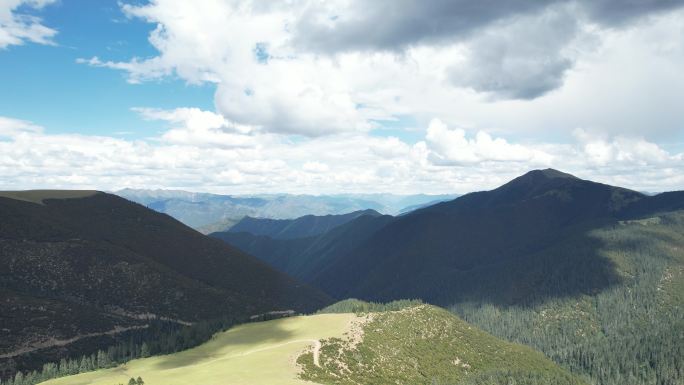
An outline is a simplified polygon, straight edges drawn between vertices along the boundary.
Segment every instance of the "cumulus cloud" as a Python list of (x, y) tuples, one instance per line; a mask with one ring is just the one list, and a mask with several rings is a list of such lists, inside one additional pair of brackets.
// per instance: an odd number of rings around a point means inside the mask
[(644, 138), (619, 136), (611, 138), (607, 138), (602, 135), (593, 135), (586, 130), (582, 129), (578, 129), (573, 133), (582, 146), (583, 152), (587, 158), (589, 165), (604, 166), (621, 164), (627, 166), (666, 165), (669, 163), (680, 162), (684, 159), (681, 154), (672, 156), (656, 144), (643, 139)]
[[(432, 120), (422, 141), (410, 145), (394, 137), (375, 137), (360, 133), (349, 133), (292, 141), (286, 137), (257, 131), (241, 134), (231, 128), (215, 113), (198, 109), (152, 110), (139, 109), (146, 117), (168, 121), (169, 127), (158, 136), (142, 140), (127, 140), (114, 137), (48, 133), (31, 122), (0, 117), (0, 171), (5, 177), (0, 180), (0, 189), (48, 188), (91, 188), (113, 190), (125, 187), (170, 188), (237, 194), (270, 193), (326, 193), (357, 192), (431, 193), (464, 192), (492, 188), (533, 168), (554, 167), (583, 177), (642, 190), (655, 191), (680, 188), (684, 183), (684, 153), (672, 154), (655, 144), (636, 137), (601, 137), (584, 130), (577, 130), (574, 142), (566, 144), (544, 143), (521, 143), (505, 140), (483, 131), (473, 133), (457, 128), (450, 128), (439, 119)], [(206, 130), (226, 130), (207, 141)], [(235, 146), (230, 135), (239, 135), (245, 142)], [(173, 132), (182, 132), (185, 137), (173, 137)]]
[[(215, 103), (217, 112), (233, 123), (272, 133), (314, 136), (367, 132), (378, 126), (378, 122), (409, 114), (425, 124), (432, 116), (458, 117), (466, 122), (499, 129), (526, 130), (530, 127), (563, 127), (567, 135), (576, 127), (594, 126), (586, 121), (562, 123), (565, 105), (577, 104), (575, 116), (601, 120), (617, 114), (606, 114), (581, 104), (596, 94), (592, 82), (585, 82), (577, 93), (577, 77), (605, 63), (592, 63), (588, 58), (605, 55), (601, 42), (612, 45), (612, 34), (638, 41), (642, 29), (649, 29), (671, 15), (681, 1), (645, 1), (620, 3), (620, 12), (614, 2), (517, 0), (505, 2), (481, 1), (412, 0), (363, 2), (354, 0), (319, 2), (300, 0), (286, 2), (217, 0), (203, 3), (157, 0), (142, 4), (122, 4), (124, 14), (156, 25), (148, 40), (160, 52), (157, 56), (118, 62), (96, 57), (78, 59), (79, 63), (125, 71), (133, 84), (171, 76), (192, 83), (216, 84)], [(647, 52), (652, 45), (644, 44), (629, 62), (649, 66), (655, 58)], [(643, 116), (660, 120), (662, 107), (638, 103)], [(524, 100), (514, 119), (494, 119), (498, 116), (510, 117), (510, 109), (502, 102)], [(601, 122), (605, 130), (620, 130), (635, 119)], [(639, 74), (623, 84), (639, 81), (648, 82), (665, 76)], [(554, 91), (570, 91), (570, 101), (554, 103)], [(618, 76), (625, 61), (611, 63), (611, 76)], [(638, 23), (652, 16), (658, 18), (656, 23)], [(678, 53), (668, 53), (679, 65)], [(601, 104), (610, 109), (611, 102)], [(682, 16), (674, 17), (681, 24)]]
[(464, 40), (474, 32), (497, 20), (543, 8), (547, 5), (548, 1), (518, 0), (502, 2), (494, 0), (486, 0), (474, 2), (466, 0), (430, 0), (426, 1), (404, 0), (381, 0), (370, 2), (355, 0), (325, 2), (308, 4), (302, 16), (294, 22), (296, 44), (320, 52), (334, 52), (360, 50), (383, 50), (398, 51), (412, 45), (451, 42), (455, 40)]
[(465, 41), (482, 32), (492, 25), (523, 16), (537, 14), (556, 7), (574, 7), (576, 17), (584, 16), (592, 23), (614, 26), (639, 18), (682, 7), (684, 2), (680, 0), (650, 0), (628, 1), (594, 0), (513, 0), (504, 2), (493, 0), (486, 0), (474, 2), (466, 0), (378, 0), (371, 3), (359, 0), (308, 3), (301, 17), (293, 23), (296, 32), (295, 41), (304, 47), (321, 52), (337, 52), (355, 50), (401, 50), (413, 45)]
[(570, 11), (568, 6), (545, 11), (541, 13), (508, 19), (484, 31), (466, 44), (469, 52), (464, 61), (455, 65), (451, 70), (451, 79), (454, 84), (472, 88), (477, 91), (489, 93), (497, 98), (512, 99), (534, 99), (561, 86), (565, 74), (572, 66), (574, 62), (573, 53), (567, 51), (571, 44), (577, 38), (579, 28), (577, 19)]
[(469, 165), (491, 161), (506, 162), (525, 162), (529, 165), (549, 165), (552, 159), (551, 155), (542, 151), (529, 148), (519, 144), (512, 144), (502, 138), (494, 138), (486, 132), (482, 131), (477, 132), (474, 138), (467, 138), (465, 130), (459, 128), (450, 129), (440, 119), (432, 119), (427, 130), (426, 141), (430, 160), (439, 165)]
[(0, 49), (4, 49), (12, 45), (21, 45), (27, 41), (42, 44), (53, 44), (52, 38), (57, 34), (57, 31), (42, 24), (41, 18), (23, 13), (18, 13), (16, 10), (22, 6), (35, 9), (39, 9), (55, 1), (56, 0), (0, 0)]

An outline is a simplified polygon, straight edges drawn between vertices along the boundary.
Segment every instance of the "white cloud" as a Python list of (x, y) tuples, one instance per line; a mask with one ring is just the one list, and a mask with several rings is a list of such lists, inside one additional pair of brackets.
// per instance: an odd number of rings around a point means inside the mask
[(225, 119), (222, 115), (196, 108), (180, 108), (173, 110), (164, 110), (149, 108), (133, 108), (146, 120), (163, 120), (170, 124), (171, 128), (162, 135), (160, 139), (168, 143), (200, 146), (231, 147), (249, 147), (254, 146), (253, 137), (246, 135), (253, 131), (253, 127), (232, 123)]
[(613, 138), (608, 139), (601, 135), (593, 135), (582, 129), (577, 129), (574, 134), (581, 144), (584, 153), (590, 165), (605, 166), (621, 164), (628, 166), (666, 165), (669, 163), (680, 162), (684, 159), (681, 154), (674, 156), (670, 155), (656, 144), (645, 140), (642, 138), (618, 136)]
[[(450, 124), (520, 136), (542, 133), (547, 137), (568, 138), (576, 127), (590, 127), (614, 135), (628, 129), (630, 135), (649, 137), (679, 135), (684, 111), (675, 104), (684, 97), (684, 72), (677, 70), (684, 65), (683, 11), (657, 4), (621, 5), (610, 18), (610, 3), (514, 1), (497, 7), (487, 2), (467, 8), (461, 1), (402, 2), (402, 8), (391, 2), (340, 1), (323, 3), (298, 0), (285, 3), (214, 0), (198, 3), (158, 0), (141, 5), (123, 4), (124, 13), (156, 25), (148, 40), (159, 52), (158, 56), (115, 62), (93, 57), (79, 62), (125, 71), (131, 83), (174, 76), (190, 83), (216, 83), (215, 103), (217, 112), (230, 121), (266, 132), (314, 136), (366, 132), (377, 127), (376, 121), (410, 115), (424, 125), (436, 115)], [(657, 104), (649, 94), (658, 94)]]
[(552, 155), (540, 150), (536, 150), (519, 144), (511, 144), (502, 138), (494, 138), (486, 132), (480, 131), (471, 139), (466, 138), (466, 131), (460, 128), (450, 129), (440, 119), (434, 119), (430, 122), (427, 132), (426, 138), (429, 157), (434, 163), (444, 165), (470, 165), (489, 161), (506, 162), (524, 162), (530, 165), (549, 165), (553, 159)]
[(32, 122), (0, 116), (0, 138), (5, 137), (12, 138), (22, 134), (35, 134), (42, 133), (43, 129), (42, 127), (34, 124)]
[[(127, 140), (113, 137), (64, 134), (50, 134), (30, 122), (8, 118), (0, 119), (0, 189), (49, 188), (91, 188), (113, 190), (125, 187), (174, 188), (222, 193), (326, 193), (359, 192), (429, 193), (464, 192), (492, 188), (533, 168), (552, 167), (584, 177), (641, 190), (659, 191), (684, 187), (684, 154), (671, 154), (653, 143), (635, 137), (600, 137), (578, 129), (575, 140), (568, 144), (511, 142), (482, 131), (473, 134), (461, 129), (451, 129), (435, 118), (426, 130), (426, 139), (411, 146), (395, 137), (375, 137), (362, 133), (347, 133), (292, 141), (289, 137), (254, 131), (238, 134), (217, 114), (197, 109), (155, 110), (138, 109), (149, 118), (158, 118), (169, 122), (169, 128), (157, 137), (140, 140)], [(244, 142), (236, 146), (231, 135), (239, 136)]]
[(579, 33), (579, 21), (568, 5), (545, 10), (539, 14), (517, 16), (501, 21), (470, 40), (467, 44), (469, 54), (464, 62), (455, 64), (451, 71), (451, 79), (454, 84), (472, 88), (477, 91), (487, 93), (495, 98), (508, 99), (534, 99), (561, 87), (566, 73), (574, 64), (574, 52), (568, 49), (576, 44)]
[(41, 44), (54, 44), (52, 39), (57, 33), (57, 31), (42, 24), (40, 18), (26, 14), (17, 13), (16, 11), (21, 5), (35, 9), (39, 9), (55, 1), (56, 0), (0, 0), (0, 49), (4, 49), (11, 45), (21, 45), (28, 41)]

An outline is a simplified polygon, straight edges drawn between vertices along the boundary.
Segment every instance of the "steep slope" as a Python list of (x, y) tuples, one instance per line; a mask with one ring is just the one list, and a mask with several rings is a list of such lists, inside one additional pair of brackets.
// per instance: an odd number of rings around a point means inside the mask
[(234, 233), (244, 232), (259, 236), (267, 236), (274, 239), (290, 239), (310, 237), (320, 235), (361, 216), (380, 216), (381, 214), (374, 210), (369, 209), (367, 210), (360, 210), (345, 214), (320, 216), (310, 215), (303, 216), (295, 219), (279, 219), (255, 218), (247, 216), (229, 229), (229, 232)]
[[(380, 230), (352, 252), (324, 271), (312, 282), (334, 296), (340, 298), (352, 296), (377, 300), (411, 297), (417, 297), (445, 304), (456, 298), (482, 294), (481, 288), (487, 286), (486, 272), (493, 269), (507, 269), (511, 265), (531, 265), (537, 254), (550, 247), (556, 247), (568, 239), (585, 238), (586, 230), (605, 224), (614, 222), (628, 213), (628, 209), (643, 201), (657, 202), (658, 196), (648, 197), (638, 192), (584, 180), (553, 170), (535, 170), (491, 191), (471, 193), (451, 201), (428, 207), (398, 218)], [(588, 275), (586, 285), (561, 288), (553, 295), (573, 295), (580, 291), (589, 291), (605, 288), (615, 280), (614, 272), (608, 260), (599, 256), (589, 256), (583, 261)], [(522, 297), (542, 294), (534, 291), (535, 282), (511, 282), (508, 298), (499, 298), (495, 300), (518, 300)], [(586, 238), (583, 248), (594, 249), (597, 244)], [(475, 276), (484, 276), (486, 281), (473, 281)], [(547, 269), (560, 273), (552, 264)]]
[[(258, 260), (219, 241), (202, 235), (166, 215), (158, 213), (119, 197), (99, 192), (75, 193), (47, 191), (39, 192), (0, 192), (0, 293), (2, 297), (0, 357), (10, 359), (51, 345), (51, 341), (62, 341), (134, 327), (145, 327), (148, 318), (174, 319), (181, 323), (229, 315), (236, 318), (272, 310), (293, 309), (301, 311), (314, 309), (328, 301), (325, 295), (273, 270)], [(5, 306), (11, 306), (11, 311), (5, 311)]]
[(378, 230), (394, 219), (391, 215), (377, 216), (374, 211), (368, 215), (362, 215), (325, 233), (311, 237), (292, 239), (276, 239), (266, 236), (259, 236), (244, 232), (240, 233), (224, 232), (211, 234), (211, 236), (222, 240), (246, 252), (259, 258), (275, 268), (303, 281), (308, 282), (315, 280), (318, 274), (339, 259), (344, 257), (356, 247), (369, 238)]
[(492, 284), (492, 290), (506, 291), (510, 281), (543, 283), (536, 289), (551, 291), (568, 284), (585, 286), (592, 273), (581, 266), (588, 257), (597, 255), (611, 263), (616, 279), (608, 289), (597, 291), (587, 291), (580, 295), (560, 297), (532, 303), (526, 306), (501, 306), (487, 300), (491, 295), (454, 303), (450, 309), (465, 319), (500, 337), (535, 347), (560, 364), (576, 372), (588, 375), (596, 384), (615, 385), (681, 384), (684, 380), (684, 368), (681, 364), (684, 353), (684, 224), (684, 211), (676, 211), (636, 220), (626, 220), (589, 231), (588, 237), (597, 247), (592, 250), (580, 243), (567, 242), (538, 256), (539, 263), (545, 260), (556, 264), (556, 274), (545, 278), (539, 274), (550, 269), (535, 269), (530, 266), (513, 267), (504, 273), (490, 271), (502, 284), (498, 287)]

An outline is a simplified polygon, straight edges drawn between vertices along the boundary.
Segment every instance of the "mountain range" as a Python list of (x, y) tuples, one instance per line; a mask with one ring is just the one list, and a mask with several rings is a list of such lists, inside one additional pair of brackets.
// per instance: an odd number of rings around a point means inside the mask
[(381, 194), (300, 195), (283, 194), (236, 196), (190, 192), (178, 190), (161, 190), (123, 189), (113, 193), (160, 212), (167, 213), (187, 225), (205, 233), (228, 230), (245, 216), (273, 219), (292, 219), (306, 215), (314, 215), (318, 216), (344, 214), (356, 211), (371, 209), (386, 214), (397, 214), (428, 203), (452, 199), (457, 195), (427, 195), (423, 194), (409, 195)]
[(245, 233), (220, 233), (212, 234), (337, 298), (355, 297), (376, 302), (402, 298), (417, 298), (446, 307), (469, 322), (501, 338), (532, 346), (593, 384), (611, 385), (634, 384), (679, 384), (684, 377), (681, 359), (684, 355), (684, 242), (684, 191), (647, 195), (631, 190), (585, 180), (552, 169), (531, 171), (493, 190), (476, 192), (397, 216), (361, 216), (318, 236), (294, 239), (277, 239)]
[[(447, 304), (470, 296), (487, 297), (496, 301), (515, 302), (549, 294), (544, 287), (552, 283), (544, 281), (560, 273), (562, 268), (571, 268), (567, 259), (541, 263), (542, 258), (560, 259), (562, 254), (555, 250), (564, 242), (582, 243), (586, 249), (574, 255), (574, 264), (581, 264), (586, 271), (586, 284), (581, 290), (590, 291), (608, 286), (615, 279), (609, 262), (593, 253), (595, 242), (585, 236), (584, 231), (620, 220), (684, 208), (684, 193), (666, 193), (650, 196), (634, 191), (584, 180), (555, 170), (548, 169), (532, 171), (494, 190), (467, 194), (450, 201), (429, 206), (398, 217), (362, 216), (326, 234), (298, 239), (280, 240), (264, 238), (262, 234), (212, 234), (258, 257), (280, 269), (320, 288), (335, 298), (357, 297), (362, 299), (382, 301), (400, 298), (420, 298), (434, 303)], [(570, 295), (574, 289), (570, 287), (558, 287), (553, 295)], [(520, 276), (505, 274), (520, 270)], [(302, 273), (301, 265), (306, 265), (307, 274)], [(534, 278), (535, 284), (525, 284)]]
[[(394, 216), (367, 209), (332, 215), (309, 214), (291, 219), (244, 217), (226, 230), (205, 236), (170, 216), (110, 194), (94, 191), (46, 191), (0, 192), (0, 293), (4, 311), (0, 315), (0, 375), (51, 359), (93, 351), (81, 341), (143, 330), (155, 320), (182, 326), (227, 317), (237, 320), (274, 311), (312, 312), (337, 299), (356, 298), (376, 302), (415, 298), (447, 309), (469, 323), (501, 339), (482, 345), (482, 349), (505, 340), (534, 347), (571, 374), (568, 381), (607, 385), (679, 384), (684, 377), (681, 361), (684, 350), (684, 191), (652, 195), (582, 179), (556, 170), (532, 170), (495, 189), (468, 194)], [(412, 318), (413, 310), (379, 316), (360, 345), (352, 339), (341, 351), (337, 339), (323, 343), (324, 370), (307, 360), (310, 379), (328, 380), (343, 373), (351, 383), (383, 370), (412, 376), (411, 367), (451, 374), (441, 358), (431, 362), (428, 345), (421, 345), (422, 336), (444, 348), (447, 357), (460, 332), (446, 330), (470, 330), (471, 326), (434, 309)], [(142, 342), (154, 341), (155, 354), (175, 352), (160, 345), (191, 347), (181, 335), (198, 332), (192, 328), (170, 337), (122, 340), (113, 353), (121, 362), (143, 356)], [(529, 384), (545, 383), (559, 372), (535, 359), (535, 371), (547, 366), (537, 378), (520, 377), (509, 372), (483, 373), (477, 384), (499, 383), (497, 378)], [(387, 352), (396, 352), (389, 366), (368, 370), (364, 363), (370, 357), (385, 357)], [(354, 313), (380, 305), (348, 301), (336, 305)], [(422, 346), (426, 354), (412, 352), (411, 345)], [(401, 344), (403, 338), (415, 338), (416, 344)], [(69, 363), (66, 373), (80, 372)], [(219, 328), (205, 329), (206, 338)]]

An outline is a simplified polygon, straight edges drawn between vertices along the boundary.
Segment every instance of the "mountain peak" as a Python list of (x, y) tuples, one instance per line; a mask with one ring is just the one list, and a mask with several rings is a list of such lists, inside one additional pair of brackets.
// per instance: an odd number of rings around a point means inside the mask
[(582, 180), (574, 176), (551, 168), (539, 169), (530, 171), (512, 180), (496, 189), (494, 190), (504, 190), (508, 191), (512, 189), (519, 190), (529, 191), (530, 189), (534, 190), (542, 186), (546, 186), (550, 184), (555, 185), (562, 180), (571, 180), (580, 181)]
[(560, 178), (564, 178), (579, 179), (573, 175), (566, 173), (560, 171), (552, 168), (548, 168), (546, 169), (541, 169), (533, 170), (521, 176), (522, 177), (530, 176), (531, 177), (535, 177), (542, 176), (548, 179)]

